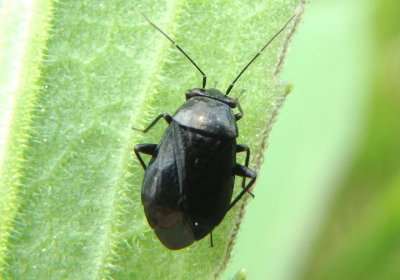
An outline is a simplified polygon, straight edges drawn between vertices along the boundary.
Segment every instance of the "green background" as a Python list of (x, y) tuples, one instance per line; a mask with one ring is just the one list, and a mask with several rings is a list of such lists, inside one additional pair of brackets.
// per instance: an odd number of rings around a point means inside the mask
[(400, 133), (400, 21), (398, 17), (400, 1), (376, 1), (319, 0), (311, 2), (307, 8), (298, 32), (293, 40), (282, 79), (292, 81), (294, 87), (278, 116), (270, 137), (264, 160), (263, 170), (254, 193), (256, 197), (249, 205), (233, 255), (232, 262), (225, 274), (226, 280), (241, 268), (246, 268), (248, 279), (399, 279), (400, 275)]

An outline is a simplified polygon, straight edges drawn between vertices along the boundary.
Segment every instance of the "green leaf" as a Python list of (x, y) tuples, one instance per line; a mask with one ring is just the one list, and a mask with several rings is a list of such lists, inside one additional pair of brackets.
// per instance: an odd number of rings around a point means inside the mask
[(246, 271), (243, 267), (241, 270), (239, 270), (232, 280), (246, 280)]
[[(244, 202), (228, 214), (225, 220), (213, 231), (215, 247), (210, 249), (207, 237), (182, 251), (169, 251), (161, 245), (146, 222), (140, 201), (140, 187), (144, 172), (132, 152), (133, 145), (140, 143), (157, 143), (166, 126), (160, 123), (146, 135), (131, 130), (131, 126), (145, 126), (161, 112), (173, 113), (184, 101), (184, 90), (201, 86), (201, 75), (172, 45), (146, 22), (136, 11), (140, 1), (37, 1), (30, 7), (24, 47), (18, 66), (21, 70), (17, 78), (16, 93), (1, 165), (0, 212), (0, 271), (4, 279), (147, 279), (209, 279), (220, 274), (226, 265), (243, 212)], [(220, 89), (225, 90), (242, 68), (298, 8), (302, 11), (304, 3), (298, 0), (233, 2), (219, 0), (208, 3), (200, 1), (174, 1), (140, 4), (141, 10), (175, 40), (207, 74), (209, 88), (218, 80)], [(251, 167), (258, 170), (271, 124), (290, 87), (279, 82), (278, 77), (289, 39), (299, 21), (298, 17), (270, 46), (239, 80), (231, 94), (235, 96), (243, 89), (247, 90), (241, 102), (245, 115), (239, 123), (240, 136), (237, 142), (249, 145), (252, 151)], [(5, 1), (1, 7), (3, 14), (10, 16), (11, 1)], [(0, 36), (7, 38), (12, 35), (3, 31)]]

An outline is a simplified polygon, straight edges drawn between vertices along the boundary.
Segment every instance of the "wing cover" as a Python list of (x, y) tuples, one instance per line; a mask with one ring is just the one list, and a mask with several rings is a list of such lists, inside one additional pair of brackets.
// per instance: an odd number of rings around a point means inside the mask
[[(183, 126), (173, 120), (160, 141), (146, 171), (142, 189), (142, 202), (145, 207), (157, 212), (146, 215), (152, 228), (159, 226), (172, 228), (177, 222), (183, 222), (190, 226), (197, 241), (209, 233), (215, 226), (219, 224), (225, 215), (231, 200), (234, 180), (233, 169), (235, 164), (236, 144), (235, 137), (230, 139), (213, 137)], [(173, 219), (167, 219), (171, 214), (173, 213)], [(181, 217), (175, 213), (182, 213)], [(151, 221), (152, 217), (156, 220)]]

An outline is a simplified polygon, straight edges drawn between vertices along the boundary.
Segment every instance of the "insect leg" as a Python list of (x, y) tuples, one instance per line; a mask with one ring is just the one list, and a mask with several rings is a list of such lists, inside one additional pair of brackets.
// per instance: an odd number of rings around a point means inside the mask
[[(250, 155), (250, 150), (248, 146), (246, 145), (237, 145), (236, 149), (236, 153), (242, 152), (246, 151), (245, 167), (249, 167), (248, 166)], [(243, 177), (242, 184), (242, 188), (246, 187), (245, 186), (245, 177)]]
[(244, 188), (231, 203), (228, 209), (228, 211), (232, 208), (251, 187), (254, 183), (256, 179), (257, 175), (256, 172), (255, 172), (247, 167), (239, 164), (236, 164), (235, 166), (234, 173), (235, 175), (243, 177), (251, 178), (250, 182)]
[(235, 117), (236, 121), (240, 120), (243, 116), (243, 111), (239, 102), (239, 99), (243, 92), (245, 92), (245, 90), (242, 90), (236, 98), (235, 98), (237, 106), (239, 110), (239, 113), (234, 115), (236, 116)]
[(149, 130), (162, 118), (163, 118), (167, 121), (168, 125), (172, 120), (172, 118), (169, 114), (165, 113), (162, 113), (156, 117), (151, 123), (149, 126), (144, 129), (140, 129), (133, 127), (132, 128), (133, 130), (137, 130), (145, 133)]
[(243, 116), (243, 111), (240, 104), (238, 99), (236, 99), (237, 106), (239, 110), (239, 113), (235, 114), (235, 117), (236, 121), (240, 120)]
[(142, 158), (139, 153), (141, 152), (142, 153), (150, 155), (153, 155), (157, 145), (155, 144), (139, 144), (134, 146), (134, 151), (138, 159), (144, 170), (146, 170), (147, 167), (144, 162)]
[[(237, 153), (241, 152), (246, 151), (245, 167), (248, 167), (250, 155), (250, 150), (248, 146), (246, 145), (237, 145), (236, 151)], [(246, 177), (243, 177), (242, 183), (242, 187), (244, 190), (245, 186), (245, 183)], [(253, 197), (254, 199), (254, 194), (250, 193), (252, 192), (247, 192)]]
[(214, 247), (213, 240), (212, 230), (210, 233), (210, 247)]

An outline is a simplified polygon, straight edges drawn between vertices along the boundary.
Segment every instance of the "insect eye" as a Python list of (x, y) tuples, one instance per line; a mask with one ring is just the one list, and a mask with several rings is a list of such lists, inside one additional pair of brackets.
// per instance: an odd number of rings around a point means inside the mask
[(192, 92), (189, 90), (188, 89), (185, 93), (186, 100), (187, 100), (193, 97), (194, 96)]
[(192, 90), (188, 90), (185, 92), (186, 100), (187, 100), (193, 97), (198, 96), (202, 96), (204, 95), (203, 90), (199, 89), (190, 89)]

